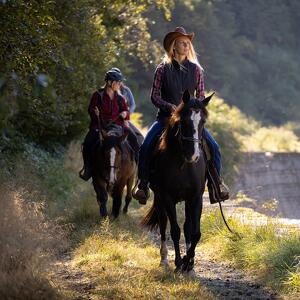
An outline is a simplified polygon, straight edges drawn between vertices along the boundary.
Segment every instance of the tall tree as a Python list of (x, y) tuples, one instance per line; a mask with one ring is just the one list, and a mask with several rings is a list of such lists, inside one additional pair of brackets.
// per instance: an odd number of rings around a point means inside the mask
[(87, 120), (86, 107), (89, 96), (93, 89), (102, 84), (105, 70), (115, 65), (126, 68), (127, 64), (125, 56), (136, 56), (143, 64), (151, 60), (156, 47), (156, 43), (150, 43), (151, 37), (148, 31), (148, 22), (143, 13), (152, 6), (163, 10), (168, 14), (168, 6), (173, 2), (169, 0), (144, 1), (122, 0), (104, 0), (100, 1), (92, 0), (61, 0), (51, 1), (45, 0), (37, 1), (16, 0), (0, 2), (0, 50), (0, 86), (1, 114), (0, 128), (16, 130), (31, 139), (40, 143), (46, 142), (66, 142), (81, 132), (86, 126)]

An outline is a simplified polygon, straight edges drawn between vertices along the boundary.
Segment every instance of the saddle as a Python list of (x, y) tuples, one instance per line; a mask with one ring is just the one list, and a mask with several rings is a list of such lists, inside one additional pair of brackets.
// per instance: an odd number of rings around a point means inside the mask
[(124, 134), (124, 130), (122, 126), (114, 123), (112, 123), (108, 125), (105, 127), (105, 131), (107, 135), (107, 136), (122, 137)]

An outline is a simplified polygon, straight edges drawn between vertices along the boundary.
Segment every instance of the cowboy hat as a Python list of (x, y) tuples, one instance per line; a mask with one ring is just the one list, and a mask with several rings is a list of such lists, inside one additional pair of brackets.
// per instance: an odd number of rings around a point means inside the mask
[(174, 31), (167, 33), (163, 41), (163, 45), (165, 50), (166, 50), (168, 53), (170, 49), (169, 49), (173, 41), (179, 37), (183, 37), (182, 36), (189, 38), (191, 42), (192, 41), (194, 37), (194, 33), (186, 33), (186, 30), (182, 27), (176, 27)]

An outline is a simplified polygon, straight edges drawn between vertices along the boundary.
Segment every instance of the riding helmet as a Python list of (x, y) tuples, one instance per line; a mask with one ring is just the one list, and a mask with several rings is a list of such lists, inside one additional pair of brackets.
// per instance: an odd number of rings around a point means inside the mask
[(106, 72), (105, 77), (105, 81), (123, 81), (124, 79), (124, 78), (121, 72), (119, 72), (113, 69), (110, 69), (110, 70)]

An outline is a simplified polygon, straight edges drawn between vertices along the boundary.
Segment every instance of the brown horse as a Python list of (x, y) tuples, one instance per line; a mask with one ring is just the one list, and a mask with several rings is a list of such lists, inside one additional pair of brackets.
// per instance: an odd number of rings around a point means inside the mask
[(95, 163), (92, 176), (94, 189), (96, 193), (100, 211), (100, 216), (105, 218), (108, 214), (106, 205), (108, 199), (108, 195), (111, 195), (113, 201), (112, 212), (113, 217), (118, 218), (122, 202), (122, 198), (124, 187), (127, 186), (127, 193), (125, 199), (125, 204), (123, 209), (123, 213), (127, 213), (128, 207), (132, 197), (132, 188), (137, 166), (135, 161), (134, 154), (125, 136), (116, 135), (112, 132), (107, 133), (104, 132), (100, 133), (101, 146), (99, 145), (96, 150), (95, 159)]

